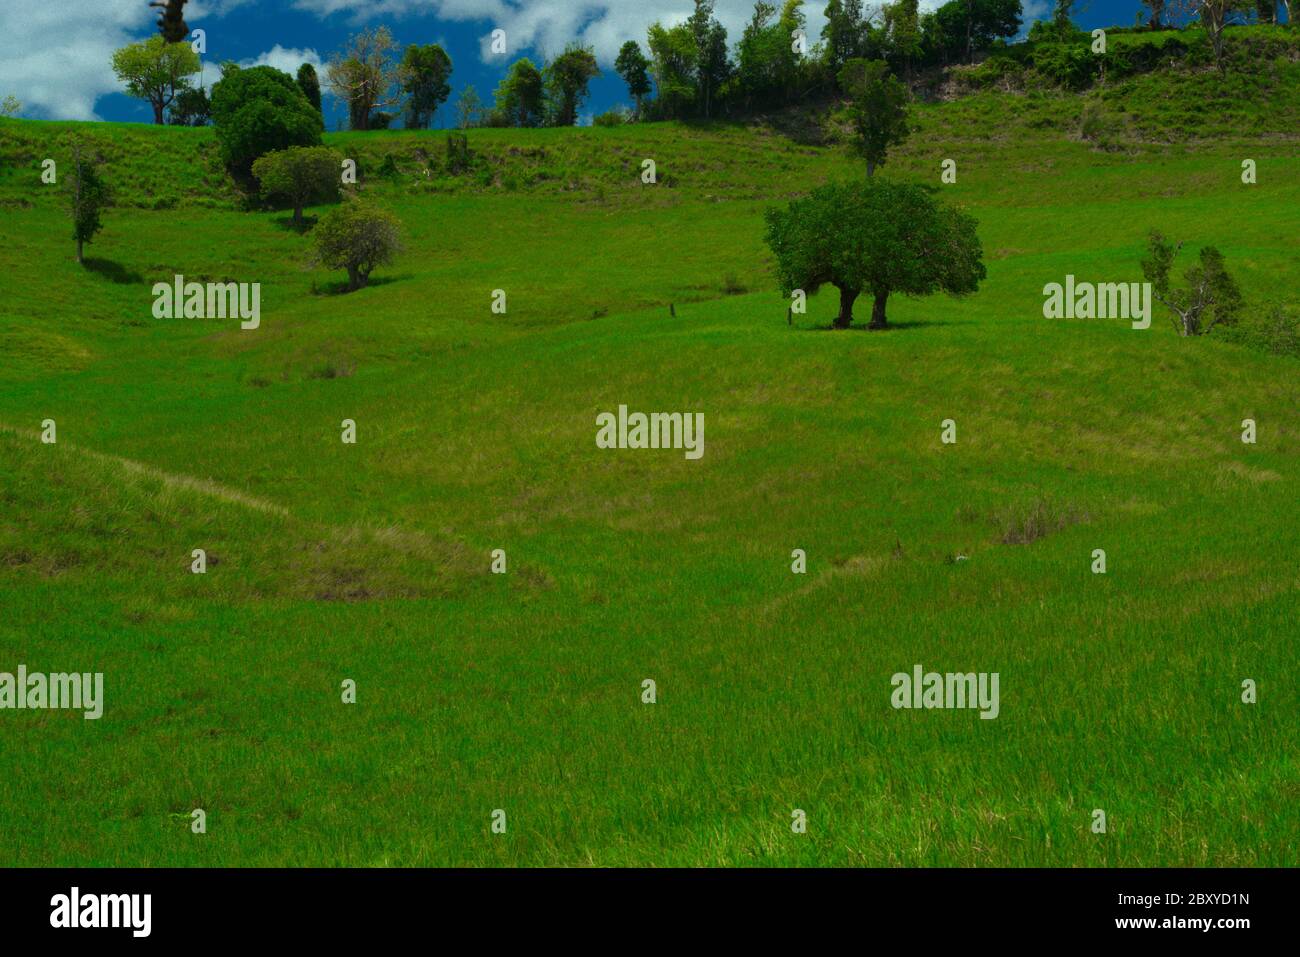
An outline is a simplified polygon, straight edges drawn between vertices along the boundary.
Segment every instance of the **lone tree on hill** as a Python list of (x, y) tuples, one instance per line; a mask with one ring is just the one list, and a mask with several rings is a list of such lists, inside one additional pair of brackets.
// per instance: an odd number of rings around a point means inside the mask
[(348, 291), (354, 291), (367, 285), (373, 269), (390, 261), (401, 247), (399, 222), (393, 214), (354, 198), (350, 198), (341, 205), (322, 216), (313, 233), (313, 261), (328, 268), (346, 269), (348, 273)]
[(144, 41), (130, 44), (114, 52), (111, 67), (130, 95), (147, 100), (153, 108), (155, 124), (164, 124), (164, 111), (181, 92), (189, 88), (188, 76), (200, 72), (201, 64), (198, 56), (187, 43), (169, 43), (160, 36), (153, 36)]
[(891, 73), (887, 63), (881, 60), (852, 59), (846, 63), (839, 76), (840, 85), (850, 98), (850, 113), (854, 130), (852, 149), (866, 160), (868, 177), (873, 177), (876, 167), (884, 165), (890, 147), (905, 140), (909, 133), (907, 114), (908, 91), (906, 85)]
[(791, 203), (787, 209), (770, 208), (767, 212), (767, 242), (777, 257), (777, 273), (783, 295), (790, 295), (798, 288), (810, 294), (828, 282), (840, 290), (840, 308), (833, 327), (846, 329), (853, 323), (853, 304), (862, 292), (874, 298), (870, 329), (887, 327), (886, 303), (892, 292), (920, 296), (942, 291), (955, 296), (975, 292), (986, 275), (976, 221), (966, 213), (936, 202), (928, 190), (917, 185), (870, 179), (866, 181), (828, 184)]
[(72, 164), (71, 175), (65, 179), (64, 187), (74, 228), (77, 262), (84, 265), (83, 244), (91, 242), (94, 236), (101, 228), (100, 213), (111, 201), (110, 191), (99, 176), (98, 161), (84, 154), (79, 143), (74, 143), (72, 150)]
[(253, 162), (252, 173), (259, 182), (263, 195), (270, 197), (281, 197), (293, 205), (293, 225), (300, 228), (303, 224), (302, 210), (305, 204), (315, 201), (329, 201), (337, 198), (340, 190), (340, 175), (343, 158), (340, 153), (325, 147), (291, 147), (266, 154)]
[(1185, 289), (1172, 289), (1170, 282), (1170, 272), (1183, 243), (1172, 246), (1159, 231), (1153, 231), (1149, 237), (1150, 258), (1142, 260), (1142, 270), (1145, 278), (1152, 284), (1154, 298), (1173, 312), (1174, 326), (1182, 337), (1206, 334), (1217, 324), (1230, 325), (1237, 320), (1242, 299), (1238, 286), (1225, 269), (1223, 256), (1215, 247), (1207, 246), (1201, 249), (1198, 264), (1183, 273), (1188, 285)]

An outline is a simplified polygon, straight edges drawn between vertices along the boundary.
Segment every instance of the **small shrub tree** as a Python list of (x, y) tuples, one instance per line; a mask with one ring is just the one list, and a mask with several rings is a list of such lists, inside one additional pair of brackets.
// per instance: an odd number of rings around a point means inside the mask
[(470, 84), (463, 89), (455, 104), (456, 120), (458, 129), (465, 129), (479, 126), (482, 121), (484, 105), (474, 86)]
[(390, 261), (401, 248), (400, 225), (394, 214), (354, 198), (349, 198), (340, 206), (326, 213), (318, 223), (313, 233), (313, 262), (334, 269), (345, 269), (348, 274), (348, 290), (353, 291), (366, 286), (373, 269)]
[(1183, 337), (1207, 334), (1216, 324), (1231, 325), (1237, 321), (1242, 300), (1238, 286), (1226, 270), (1222, 254), (1213, 245), (1201, 248), (1198, 262), (1183, 274), (1188, 286), (1177, 290), (1171, 286), (1170, 272), (1183, 244), (1171, 245), (1159, 231), (1152, 231), (1149, 237), (1150, 256), (1141, 263), (1144, 276), (1152, 285), (1154, 298), (1172, 311), (1174, 326)]
[(462, 133), (449, 133), (446, 142), (446, 167), (448, 172), (454, 175), (458, 175), (468, 170), (472, 162), (472, 154), (468, 144), (468, 137)]
[(861, 293), (870, 294), (874, 300), (870, 329), (887, 327), (886, 304), (890, 294), (928, 295), (941, 291), (957, 296), (975, 291), (986, 276), (975, 220), (963, 212), (936, 202), (929, 191), (917, 185), (870, 179), (866, 181), (828, 184), (791, 203), (787, 209), (768, 209), (766, 241), (776, 256), (778, 278), (783, 295), (801, 289), (810, 294), (828, 282), (840, 290), (840, 308), (833, 326), (847, 329), (853, 321), (853, 304)]
[(340, 188), (340, 177), (343, 158), (340, 153), (325, 147), (293, 147), (265, 154), (254, 162), (252, 172), (259, 183), (263, 196), (270, 198), (279, 197), (289, 202), (293, 209), (293, 224), (301, 228), (303, 206), (309, 203), (329, 201), (337, 198)]
[(866, 160), (868, 177), (872, 176), (876, 168), (884, 164), (890, 147), (903, 141), (909, 133), (907, 118), (908, 91), (906, 86), (890, 72), (888, 64), (881, 60), (872, 61), (854, 59), (847, 62), (839, 75), (839, 83), (850, 98), (850, 113), (854, 130), (853, 149)]
[(74, 228), (73, 237), (76, 243), (76, 255), (78, 264), (84, 264), (83, 245), (92, 241), (94, 236), (101, 228), (100, 212), (111, 203), (110, 191), (99, 175), (98, 160), (84, 153), (79, 143), (74, 143), (72, 150), (72, 161), (70, 175), (63, 180), (69, 212)]
[(183, 90), (176, 96), (169, 113), (169, 121), (171, 125), (186, 126), (206, 126), (211, 120), (211, 104), (206, 92), (202, 87)]

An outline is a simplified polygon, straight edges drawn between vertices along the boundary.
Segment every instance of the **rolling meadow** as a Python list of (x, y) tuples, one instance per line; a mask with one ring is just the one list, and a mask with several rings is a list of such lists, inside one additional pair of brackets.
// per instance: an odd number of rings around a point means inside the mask
[[(0, 119), (0, 670), (104, 672), (106, 713), (10, 712), (0, 716), (0, 862), (8, 866), (533, 865), (1287, 866), (1300, 839), (1296, 630), (1300, 599), (1300, 360), (1265, 329), (1270, 309), (1297, 309), (1300, 69), (1295, 60), (1214, 96), (1207, 75), (1142, 75), (1088, 94), (983, 92), (915, 107), (916, 131), (877, 175), (929, 184), (977, 218), (989, 277), (972, 297), (891, 298), (889, 331), (830, 330), (836, 293), (824, 290), (790, 323), (764, 239), (763, 210), (863, 170), (812, 111), (746, 123), (652, 123), (605, 129), (468, 131), (473, 168), (450, 171), (442, 132), (327, 133), (325, 142), (359, 161), (365, 194), (402, 220), (405, 250), (362, 291), (343, 293), (339, 273), (313, 267), (284, 210), (244, 209), (221, 171), (211, 130)], [(1148, 331), (1121, 320), (1045, 320), (1042, 287), (1065, 278), (1137, 282), (1149, 230), (1221, 249), (1251, 308), (1233, 334), (1181, 339), (1158, 303)], [(65, 155), (75, 137), (102, 151), (117, 201), (79, 268), (58, 190), (40, 184), (40, 160)], [(1000, 673), (1001, 713), (892, 709), (890, 677), (919, 663), (928, 670)], [(262, 283), (261, 324), (153, 317), (151, 286), (173, 277)], [(595, 417), (618, 408), (705, 413), (705, 454), (596, 448)], [(1103, 137), (1080, 132), (1085, 100), (1105, 117)], [(190, 574), (192, 549), (208, 552), (207, 574)], [(207, 834), (190, 833), (191, 809), (207, 811)], [(656, 160), (658, 184), (641, 183), (642, 159)], [(492, 810), (507, 811), (508, 833), (490, 833)], [(494, 548), (507, 552), (507, 574), (489, 573)], [(1242, 160), (1257, 161), (1258, 184), (1242, 184)], [(939, 184), (945, 158), (957, 161), (957, 183)], [(792, 810), (807, 811), (807, 834), (791, 833)], [(340, 442), (341, 420), (357, 423), (356, 445)], [(57, 422), (57, 444), (38, 440), (44, 419)], [(494, 289), (507, 291), (506, 315), (489, 310)], [(806, 550), (807, 574), (792, 574), (792, 550)], [(1105, 809), (1108, 833), (1091, 832), (1093, 809)], [(1243, 680), (1257, 682), (1258, 703), (1242, 704)], [(357, 703), (340, 702), (343, 680), (356, 681)]]

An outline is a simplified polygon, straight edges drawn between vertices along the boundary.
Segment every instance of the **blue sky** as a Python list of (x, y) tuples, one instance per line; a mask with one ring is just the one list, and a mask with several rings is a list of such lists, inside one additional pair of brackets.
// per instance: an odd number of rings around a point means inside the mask
[[(629, 100), (611, 64), (619, 46), (629, 38), (644, 42), (646, 26), (658, 19), (666, 23), (682, 20), (692, 9), (692, 0), (190, 0), (186, 16), (189, 26), (206, 30), (205, 80), (213, 83), (219, 61), (264, 62), (292, 72), (304, 61), (318, 64), (345, 45), (350, 34), (367, 25), (386, 24), (400, 44), (441, 42), (455, 63), (452, 100), (470, 82), (487, 102), (510, 61), (526, 54), (539, 62), (575, 38), (594, 46), (605, 75), (594, 82), (585, 113), (598, 113)], [(0, 95), (13, 94), (24, 103), (24, 116), (150, 122), (149, 106), (120, 92), (108, 62), (114, 48), (152, 34), (154, 14), (144, 0), (65, 0), (29, 5), (5, 0), (0, 3)], [(1074, 20), (1082, 27), (1132, 25), (1141, 5), (1135, 0), (1080, 0)], [(735, 42), (752, 8), (752, 0), (717, 0), (717, 13)], [(497, 27), (505, 30), (510, 51), (504, 59), (489, 57), (485, 39)], [(820, 31), (825, 0), (809, 0), (805, 5), (812, 41)], [(1026, 22), (1050, 15), (1050, 0), (1025, 0)], [(326, 104), (331, 129), (342, 112)], [(938, 6), (938, 0), (921, 0), (922, 10)], [(450, 121), (449, 106), (439, 116), (440, 126)]]

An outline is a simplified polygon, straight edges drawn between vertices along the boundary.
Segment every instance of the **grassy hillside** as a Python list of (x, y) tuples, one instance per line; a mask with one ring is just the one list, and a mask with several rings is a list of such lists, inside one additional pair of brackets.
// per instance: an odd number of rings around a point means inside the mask
[[(1206, 121), (1192, 137), (1172, 128), (1151, 84), (1202, 83), (1191, 74), (1135, 76), (1130, 97), (1093, 93), (1130, 118), (1111, 150), (1079, 136), (1080, 96), (987, 93), (918, 109), (919, 131), (881, 174), (939, 185), (939, 161), (956, 158), (959, 182), (943, 189), (978, 219), (990, 278), (973, 298), (891, 301), (891, 332), (831, 332), (832, 291), (790, 327), (763, 241), (762, 209), (857, 168), (835, 144), (743, 125), (469, 133), (486, 174), (446, 175), (441, 134), (330, 135), (369, 172), (365, 190), (403, 219), (407, 249), (367, 290), (341, 296), (336, 275), (304, 266), (305, 243), (276, 211), (242, 211), (217, 170), (209, 131), (1, 121), (0, 246), (0, 669), (104, 671), (107, 706), (99, 722), (66, 711), (0, 712), (0, 820), (7, 821), (4, 865), (527, 864), (1290, 865), (1298, 832), (1296, 611), (1300, 610), (1300, 362), (1215, 339), (1180, 340), (1161, 313), (1144, 333), (1121, 321), (1043, 320), (1042, 285), (1064, 278), (1135, 282), (1147, 229), (1221, 248), (1257, 316), (1270, 304), (1296, 306), (1295, 212), (1300, 206), (1293, 74), (1267, 99), (1238, 102), (1263, 128)], [(39, 162), (77, 134), (105, 145), (122, 199), (79, 270), (53, 188), (39, 185)], [(174, 275), (262, 282), (262, 325), (152, 317), (150, 286)], [(595, 414), (617, 408), (705, 412), (705, 456), (596, 448)], [(1001, 715), (892, 709), (890, 677), (920, 662), (927, 670), (999, 672)], [(639, 161), (655, 158), (661, 184), (641, 186)], [(1241, 184), (1241, 159), (1258, 161), (1259, 185)], [(208, 574), (190, 574), (191, 549), (209, 552)], [(190, 809), (207, 810), (208, 834), (189, 832)], [(57, 446), (36, 439), (44, 418), (58, 422)], [(494, 548), (508, 551), (508, 574), (488, 573)], [(792, 809), (808, 811), (808, 834), (790, 832)], [(791, 574), (792, 549), (807, 550), (808, 574)], [(339, 442), (342, 419), (357, 421), (357, 445)], [(1259, 704), (1240, 703), (1244, 678), (1258, 682)], [(357, 681), (358, 704), (340, 703), (340, 682)], [(940, 444), (942, 420), (956, 420), (958, 444)], [(488, 309), (495, 288), (509, 294), (506, 316)], [(1107, 811), (1108, 834), (1090, 833), (1094, 808)], [(1258, 422), (1258, 444), (1240, 442), (1244, 418)], [(508, 833), (489, 832), (495, 808), (508, 811)], [(657, 681), (658, 703), (641, 704), (643, 679)], [(1095, 548), (1107, 551), (1107, 574), (1089, 572)]]

